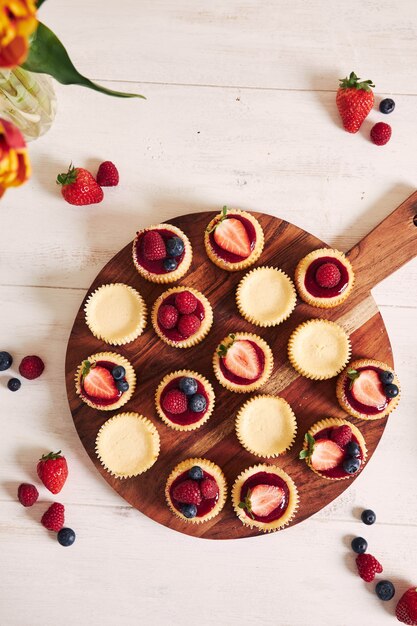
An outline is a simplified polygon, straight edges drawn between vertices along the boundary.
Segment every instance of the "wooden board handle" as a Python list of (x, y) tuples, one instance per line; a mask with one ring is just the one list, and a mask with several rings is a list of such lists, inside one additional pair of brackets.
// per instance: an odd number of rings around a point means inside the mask
[(353, 265), (357, 280), (355, 291), (368, 291), (417, 255), (417, 190), (347, 253)]

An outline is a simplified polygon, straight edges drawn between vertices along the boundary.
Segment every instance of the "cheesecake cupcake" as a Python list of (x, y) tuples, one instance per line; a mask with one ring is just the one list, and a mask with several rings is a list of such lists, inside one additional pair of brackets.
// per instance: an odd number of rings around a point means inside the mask
[(352, 416), (363, 420), (374, 420), (386, 417), (397, 407), (400, 399), (400, 386), (399, 381), (393, 369), (384, 363), (373, 359), (359, 359), (350, 363), (348, 367), (342, 372), (338, 378), (336, 389), (337, 398), (342, 409)]
[(151, 318), (153, 327), (158, 336), (166, 343), (172, 347), (183, 348), (190, 347), (202, 341), (208, 333), (213, 323), (213, 315), (212, 308), (207, 298), (200, 292), (190, 287), (174, 287), (164, 292), (154, 303)]
[(289, 475), (278, 467), (266, 464), (260, 464), (244, 470), (236, 480), (232, 489), (232, 502), (235, 513), (243, 524), (252, 528), (257, 528), (265, 532), (270, 532), (278, 530), (288, 525), (293, 518), (298, 508), (299, 500), (298, 492), (295, 483)]
[(219, 466), (206, 459), (198, 458), (191, 458), (183, 461), (176, 466), (168, 477), (165, 488), (165, 496), (169, 509), (181, 520), (192, 523), (203, 523), (217, 516), (225, 505), (227, 494), (227, 486), (225, 477)]
[(234, 392), (247, 393), (257, 390), (264, 385), (271, 375), (273, 367), (273, 356), (270, 346), (260, 337), (250, 333), (231, 333), (218, 346), (213, 357), (213, 366), (215, 375), (222, 386)]
[(171, 373), (164, 377), (157, 389), (155, 397), (156, 411), (164, 423), (175, 430), (186, 431), (194, 430), (202, 426), (210, 417), (214, 409), (215, 397), (213, 389), (208, 380), (199, 373), (189, 370), (179, 370)]
[(359, 472), (365, 464), (367, 456), (367, 450), (364, 438), (358, 428), (346, 420), (334, 418), (321, 420), (312, 426), (306, 434), (303, 449), (299, 455), (300, 459), (305, 459), (308, 466), (318, 475), (329, 480), (340, 480), (349, 478)]
[(92, 408), (104, 411), (116, 410), (126, 404), (134, 392), (136, 384), (136, 375), (129, 361), (119, 354), (108, 352), (104, 352), (91, 355), (81, 363), (77, 370), (75, 380), (76, 392), (83, 402)]
[(145, 302), (139, 293), (128, 285), (120, 283), (105, 284), (95, 290), (88, 298), (85, 307), (85, 318), (87, 326), (95, 337), (109, 344), (116, 345), (122, 345), (131, 342), (143, 333), (146, 325), (147, 310)]
[(263, 327), (275, 326), (287, 319), (295, 308), (297, 296), (294, 285), (289, 277), (281, 270), (271, 267), (260, 267), (252, 270), (245, 275), (238, 286), (236, 294), (237, 305), (240, 313), (250, 323)]
[(276, 457), (288, 450), (293, 444), (297, 430), (297, 425), (295, 416), (290, 405), (282, 398), (270, 395), (258, 395), (248, 400), (239, 411), (236, 418), (236, 431), (239, 441), (246, 450), (256, 456), (267, 458)]
[(313, 306), (324, 308), (333, 308), (343, 303), (351, 293), (354, 283), (354, 274), (352, 266), (349, 260), (342, 252), (332, 249), (322, 248), (307, 254), (298, 264), (295, 271), (295, 281), (299, 295), (305, 302)]
[(132, 253), (134, 265), (141, 276), (150, 282), (159, 283), (172, 283), (184, 276), (190, 267), (192, 259), (192, 249), (190, 241), (180, 229), (170, 224), (159, 224), (138, 231), (134, 240)]
[(121, 479), (137, 476), (147, 471), (157, 460), (160, 448), (160, 440), (158, 432), (154, 425), (145, 417), (136, 413), (130, 412), (116, 415), (106, 421), (101, 427), (96, 438), (96, 453), (103, 467), (114, 476)]
[(325, 319), (311, 319), (299, 325), (291, 334), (288, 345), (288, 356), (291, 363), (298, 373), (313, 380), (322, 380), (334, 377), (345, 367), (350, 357), (351, 347), (349, 336), (339, 324)]
[(264, 236), (262, 228), (256, 218), (248, 212), (224, 207), (221, 213), (215, 216), (207, 226), (204, 237), (204, 242), (207, 254), (211, 261), (219, 267), (228, 271), (238, 271), (253, 265), (261, 255), (264, 245)]

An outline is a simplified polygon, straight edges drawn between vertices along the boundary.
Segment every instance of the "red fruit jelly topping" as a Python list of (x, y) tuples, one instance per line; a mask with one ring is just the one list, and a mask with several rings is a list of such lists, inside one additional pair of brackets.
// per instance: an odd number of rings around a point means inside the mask
[[(345, 471), (342, 464), (344, 460), (349, 456), (345, 451), (345, 454), (340, 465), (328, 470), (317, 470), (321, 474), (330, 478), (341, 478), (346, 476), (350, 476), (352, 475)], [(331, 433), (333, 430), (333, 428), (327, 428), (322, 430), (315, 434), (314, 438), (315, 440), (324, 439), (331, 439)], [(352, 437), (351, 441), (355, 442), (359, 445), (360, 451), (360, 455), (358, 458), (363, 462), (363, 452), (358, 440), (352, 431)], [(359, 473), (359, 469), (357, 473), (355, 474)]]
[[(170, 273), (163, 267), (163, 259), (154, 261), (146, 259), (143, 253), (142, 241), (146, 231), (139, 234), (137, 239), (135, 249), (135, 255), (138, 262), (144, 269), (154, 274), (163, 274)], [(157, 229), (157, 231), (162, 237), (166, 245), (167, 240), (178, 235), (172, 231), (165, 229)], [(179, 266), (182, 261), (185, 253), (185, 248), (183, 253), (175, 259)]]
[(254, 342), (250, 340), (244, 340), (249, 342), (255, 350), (260, 366), (260, 372), (259, 376), (254, 379), (248, 379), (237, 376), (228, 370), (224, 362), (224, 357), (220, 358), (220, 368), (224, 377), (232, 383), (244, 386), (245, 385), (249, 385), (257, 381), (263, 374), (265, 366), (265, 355), (262, 349)]
[[(177, 327), (175, 327), (172, 329), (166, 329), (162, 327), (158, 319), (158, 327), (161, 333), (165, 335), (169, 340), (176, 342), (184, 341), (185, 337), (180, 333)], [(205, 316), (205, 310), (203, 305), (201, 301), (197, 298), (197, 306), (193, 314), (197, 316), (202, 322)], [(174, 293), (166, 297), (162, 302), (160, 306), (165, 305), (171, 305), (175, 307), (175, 300), (176, 294)], [(180, 315), (178, 319), (182, 316)]]
[[(206, 499), (202, 499), (202, 502), (197, 507), (197, 517), (203, 516), (209, 513), (215, 506), (219, 498), (219, 493), (214, 498)], [(185, 471), (178, 476), (173, 482), (170, 487), (169, 494), (170, 492), (170, 498), (173, 505), (180, 512), (181, 503), (174, 499), (172, 494), (176, 486), (184, 481), (189, 479), (188, 472), (189, 471)], [(204, 470), (203, 471), (203, 479), (207, 478), (211, 479), (217, 483), (217, 482), (213, 476)]]
[[(209, 240), (212, 247), (217, 256), (230, 263), (237, 263), (242, 261), (244, 257), (234, 254), (220, 247), (216, 242), (214, 238), (214, 230), (209, 235)], [(246, 217), (235, 214), (231, 214), (230, 217), (239, 221), (243, 224), (247, 233), (250, 243), (251, 252), (254, 248), (256, 243), (256, 232), (254, 226)]]
[[(383, 405), (377, 406), (378, 407), (365, 405), (355, 399), (350, 388), (351, 380), (348, 376), (345, 382), (344, 389), (346, 398), (351, 407), (355, 410), (366, 415), (375, 415), (385, 410), (389, 403), (391, 399), (387, 398)], [(367, 367), (358, 368), (357, 370), (358, 372), (367, 370), (371, 370), (375, 371), (380, 375), (383, 370), (377, 367), (373, 366), (365, 366)]]
[(253, 488), (259, 484), (276, 486), (283, 490), (284, 494), (284, 497), (278, 507), (269, 513), (269, 515), (262, 517), (252, 513), (252, 517), (245, 509), (246, 516), (261, 522), (272, 522), (281, 518), (285, 512), (288, 506), (290, 493), (287, 483), (279, 476), (273, 473), (262, 471), (249, 477), (244, 483), (241, 488), (240, 499), (243, 502), (247, 496), (248, 490)]
[[(83, 396), (93, 403), (100, 406), (107, 406), (112, 404), (116, 402), (122, 396), (123, 392), (118, 390), (113, 398), (100, 398), (92, 396), (86, 392), (84, 388), (83, 383), (81, 383), (81, 391)], [(111, 372), (117, 364), (112, 362), (104, 361), (98, 361), (94, 364), (104, 368)], [(123, 380), (127, 380), (124, 377)]]
[[(197, 393), (203, 395), (206, 401), (206, 410), (199, 412), (194, 412), (188, 409), (186, 412), (179, 414), (174, 414), (164, 409), (162, 409), (164, 413), (168, 418), (172, 422), (183, 426), (195, 423), (201, 420), (206, 413), (209, 407), (209, 400), (204, 387), (197, 378), (196, 380), (197, 384)], [(175, 389), (179, 389), (179, 384), (181, 377), (173, 379), (166, 385), (161, 394), (160, 401), (161, 406), (165, 397), (170, 390)]]
[[(311, 262), (307, 269), (304, 282), (306, 290), (314, 297), (329, 298), (337, 296), (343, 293), (349, 284), (349, 275), (345, 265), (338, 259), (334, 257), (321, 257)], [(332, 263), (340, 270), (341, 277), (337, 285), (331, 288), (321, 287), (316, 280), (316, 273), (319, 267), (326, 263)]]

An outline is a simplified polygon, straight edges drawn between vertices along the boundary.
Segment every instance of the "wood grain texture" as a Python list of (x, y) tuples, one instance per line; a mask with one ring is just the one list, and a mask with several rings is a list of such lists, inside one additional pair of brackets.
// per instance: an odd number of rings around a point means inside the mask
[[(340, 322), (350, 333), (354, 357), (375, 357), (392, 365), (391, 348), (383, 322), (370, 295), (359, 292), (337, 309), (320, 311), (300, 302), (289, 320), (277, 328), (259, 329), (241, 319), (236, 309), (234, 292), (243, 272), (225, 273), (208, 261), (202, 243), (202, 236), (205, 226), (216, 213), (201, 213), (183, 216), (170, 221), (184, 230), (192, 242), (194, 257), (190, 272), (179, 283), (203, 290), (213, 306), (215, 323), (207, 338), (197, 347), (184, 351), (166, 346), (156, 336), (150, 326), (139, 339), (119, 350), (135, 367), (139, 383), (134, 395), (124, 409), (137, 411), (152, 419), (161, 434), (161, 454), (156, 464), (144, 475), (123, 481), (113, 478), (101, 466), (94, 452), (95, 437), (100, 426), (107, 416), (86, 406), (76, 395), (74, 385), (75, 372), (80, 362), (90, 354), (106, 349), (106, 345), (92, 336), (85, 324), (82, 304), (70, 336), (66, 361), (67, 391), (75, 425), (83, 444), (96, 466), (113, 488), (134, 506), (155, 520), (181, 532), (204, 538), (223, 539), (246, 537), (263, 534), (244, 526), (236, 519), (229, 501), (219, 516), (205, 524), (191, 525), (175, 518), (167, 508), (164, 499), (164, 485), (169, 472), (179, 461), (192, 456), (202, 456), (219, 464), (225, 472), (229, 487), (243, 469), (260, 461), (241, 448), (234, 431), (234, 418), (244, 399), (241, 395), (228, 392), (213, 380), (211, 358), (218, 343), (228, 332), (239, 331), (256, 332), (265, 338), (272, 348), (275, 357), (274, 372), (262, 392), (282, 395), (294, 409), (298, 423), (298, 433), (293, 448), (275, 462), (293, 477), (300, 492), (300, 507), (292, 524), (300, 522), (317, 512), (348, 488), (353, 479), (342, 481), (326, 481), (315, 475), (297, 458), (305, 431), (317, 420), (326, 416), (344, 416), (335, 399), (335, 380), (316, 382), (298, 376), (287, 362), (286, 347), (290, 333), (301, 322), (312, 317), (323, 317)], [(216, 408), (208, 423), (196, 432), (178, 434), (167, 427), (157, 418), (153, 397), (160, 380), (168, 373), (185, 367), (199, 371), (215, 384)], [(281, 268), (292, 277), (297, 261), (308, 252), (323, 245), (321, 241), (285, 221), (273, 217), (255, 213), (263, 226), (267, 245), (257, 265), (270, 264)], [(165, 288), (145, 281), (138, 276), (131, 260), (131, 243), (107, 264), (92, 285), (90, 291), (107, 282), (126, 282), (139, 290), (149, 307)], [(373, 422), (359, 422), (371, 457), (384, 430), (386, 419)], [(409, 249), (407, 261), (417, 251)], [(375, 355), (375, 342), (379, 351)]]

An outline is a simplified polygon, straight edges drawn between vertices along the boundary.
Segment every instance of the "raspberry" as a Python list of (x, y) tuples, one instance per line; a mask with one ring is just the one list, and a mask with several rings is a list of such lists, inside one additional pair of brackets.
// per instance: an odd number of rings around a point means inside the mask
[(343, 448), (351, 441), (352, 437), (352, 431), (349, 426), (343, 425), (333, 429), (331, 433), (330, 437), (339, 447)]
[(376, 573), (382, 573), (383, 568), (376, 558), (370, 554), (366, 553), (362, 553), (357, 556), (356, 561), (358, 572), (361, 578), (366, 582), (373, 582)]
[(175, 414), (180, 414), (184, 413), (187, 409), (187, 398), (184, 393), (177, 389), (171, 389), (167, 393), (163, 399), (162, 404), (163, 408), (168, 412)]
[(43, 526), (49, 530), (57, 532), (64, 526), (64, 513), (65, 509), (63, 505), (55, 502), (51, 505), (43, 515), (41, 519)]
[(27, 356), (23, 358), (19, 366), (19, 373), (25, 378), (30, 380), (38, 378), (44, 370), (45, 366), (41, 358), (37, 356), (33, 355), (31, 356)]
[(37, 489), (33, 484), (24, 483), (19, 486), (18, 491), (18, 498), (20, 502), (23, 506), (28, 507), (32, 506), (37, 500), (39, 496), (39, 493)]
[(155, 230), (150, 230), (145, 233), (143, 237), (142, 244), (142, 248), (143, 254), (146, 259), (150, 261), (154, 261), (161, 260), (166, 258), (166, 249), (164, 241), (160, 233)]
[(158, 311), (158, 320), (161, 326), (165, 329), (171, 329), (175, 327), (177, 323), (178, 319), (178, 311), (174, 306), (170, 305), (162, 305)]
[(201, 502), (201, 494), (199, 486), (197, 482), (190, 479), (187, 479), (176, 486), (173, 491), (172, 495), (174, 499), (181, 503), (188, 504), (192, 504), (199, 505)]
[(336, 264), (330, 262), (326, 262), (317, 269), (315, 276), (316, 281), (320, 287), (325, 288), (333, 288), (339, 283), (341, 278), (341, 274), (339, 269)]
[(200, 489), (203, 499), (211, 499), (216, 497), (219, 493), (218, 485), (215, 480), (208, 478), (201, 480)]
[(178, 293), (175, 297), (175, 305), (180, 314), (190, 314), (194, 312), (197, 306), (197, 299), (191, 292), (187, 291), (183, 291)]
[(101, 186), (117, 186), (119, 182), (119, 175), (118, 171), (116, 167), (111, 161), (106, 161), (101, 163), (98, 170), (96, 178), (97, 183)]
[(391, 126), (383, 122), (379, 122), (372, 127), (370, 134), (371, 139), (375, 145), (384, 145), (390, 140), (392, 132)]
[(405, 592), (400, 599), (397, 604), (396, 609), (396, 616), (399, 621), (406, 624), (410, 626), (417, 626), (417, 587), (412, 587)]
[(201, 323), (199, 319), (196, 315), (192, 314), (187, 314), (185, 315), (181, 315), (178, 322), (178, 329), (181, 335), (185, 338), (187, 338), (196, 333), (200, 327)]

